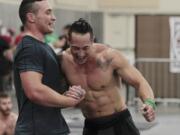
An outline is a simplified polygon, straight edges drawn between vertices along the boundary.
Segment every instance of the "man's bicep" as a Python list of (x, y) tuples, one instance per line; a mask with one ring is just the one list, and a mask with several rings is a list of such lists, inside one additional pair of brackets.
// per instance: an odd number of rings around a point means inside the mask
[(38, 86), (40, 86), (40, 85), (42, 81), (42, 74), (37, 72), (31, 71), (27, 71), (25, 72), (21, 72), (20, 75), (22, 85), (24, 89), (25, 94), (28, 96), (32, 95), (35, 91)]
[(114, 60), (115, 69), (119, 76), (120, 77), (126, 82), (132, 85), (134, 85), (138, 83), (139, 73), (135, 67), (129, 63), (129, 62), (122, 54), (118, 53), (116, 53), (115, 55), (114, 53), (114, 58), (115, 62)]
[(120, 70), (119, 71), (118, 73), (123, 80), (129, 84), (135, 87), (139, 87), (138, 86), (140, 83), (142, 79), (142, 76), (140, 72), (133, 66), (129, 64), (127, 65)]

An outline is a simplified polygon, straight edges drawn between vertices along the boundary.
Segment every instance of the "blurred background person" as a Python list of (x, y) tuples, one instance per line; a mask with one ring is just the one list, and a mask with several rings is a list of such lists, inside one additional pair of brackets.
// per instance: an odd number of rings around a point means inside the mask
[(60, 53), (70, 47), (69, 46), (69, 45), (67, 41), (68, 35), (69, 30), (71, 26), (71, 24), (68, 24), (64, 26), (62, 30), (62, 35), (59, 36), (57, 41), (55, 43), (54, 41), (53, 47), (55, 51), (57, 54)]
[(17, 113), (16, 115), (13, 111), (12, 113), (12, 105), (13, 107), (11, 98), (8, 94), (4, 93), (0, 93), (0, 135), (14, 135), (14, 131), (16, 123), (17, 117)]
[(68, 34), (71, 27), (71, 24), (68, 24), (64, 26), (62, 30), (62, 32), (63, 34), (61, 35), (66, 35), (64, 36), (68, 37)]
[(22, 24), (20, 27), (20, 32), (15, 38), (14, 42), (14, 46), (17, 46), (19, 44), (25, 33), (24, 30), (24, 26)]
[(8, 90), (10, 89), (6, 87), (9, 87), (11, 78), (12, 64), (12, 59), (13, 55), (11, 51), (9, 51), (10, 47), (11, 49), (12, 43), (14, 36), (15, 33), (13, 29), (7, 28), (2, 25), (1, 24), (0, 31), (0, 92), (3, 91)]
[[(63, 35), (65, 37), (65, 41), (63, 46), (62, 47), (62, 51), (63, 51), (69, 48), (70, 47), (67, 40), (68, 38), (68, 34), (71, 27), (71, 24), (68, 24), (64, 26), (62, 31), (63, 33), (62, 37)], [(60, 37), (59, 38), (60, 40)]]

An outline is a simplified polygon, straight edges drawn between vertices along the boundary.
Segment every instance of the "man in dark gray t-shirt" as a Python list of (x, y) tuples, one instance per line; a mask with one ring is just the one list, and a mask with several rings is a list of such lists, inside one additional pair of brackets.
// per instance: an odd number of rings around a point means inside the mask
[[(54, 53), (49, 46), (44, 44), (44, 43), (37, 40), (30, 36), (25, 36), (22, 40), (22, 41), (19, 45), (16, 51), (14, 66), (14, 70), (15, 84), (17, 94), (19, 111), (19, 120), (17, 124), (17, 131), (21, 131), (25, 128), (28, 132), (29, 133), (33, 133), (35, 131), (40, 134), (48, 133), (53, 129), (55, 130), (52, 132), (60, 132), (64, 133), (68, 131), (67, 125), (66, 124), (58, 108), (47, 107), (38, 105), (29, 100), (26, 96), (22, 87), (21, 83), (20, 74), (18, 73), (29, 71), (37, 72), (41, 74), (43, 74), (42, 81), (43, 84), (48, 86), (60, 93), (63, 93), (63, 91), (57, 91), (59, 90), (63, 90), (66, 88), (62, 86), (65, 84), (60, 82), (61, 79), (63, 82), (62, 74), (59, 69), (59, 65), (56, 59), (56, 57)], [(46, 126), (46, 123), (48, 123), (48, 126)], [(60, 131), (59, 127), (62, 127)], [(34, 131), (32, 129), (35, 127)], [(23, 128), (21, 128), (22, 126), (23, 124)]]
[(67, 90), (65, 96), (64, 94), (66, 87), (65, 81), (55, 54), (49, 46), (44, 43), (44, 35), (53, 32), (53, 26), (55, 19), (55, 17), (49, 4), (47, 0), (23, 0), (20, 5), (19, 12), (20, 18), (24, 26), (25, 30), (25, 35), (16, 50), (14, 58), (14, 77), (16, 92), (18, 103), (19, 115), (16, 126), (15, 131), (15, 135), (67, 135), (69, 132), (67, 125), (61, 113), (60, 108), (76, 106), (79, 102), (83, 100), (85, 95), (85, 91), (79, 86), (72, 86)]

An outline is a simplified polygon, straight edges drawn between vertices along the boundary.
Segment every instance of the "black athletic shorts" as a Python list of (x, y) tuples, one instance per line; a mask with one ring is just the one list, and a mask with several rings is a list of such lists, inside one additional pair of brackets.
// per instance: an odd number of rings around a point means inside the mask
[(87, 119), (85, 119), (85, 125), (83, 131), (83, 135), (140, 135), (140, 133), (138, 129), (136, 127), (132, 119), (130, 112), (129, 113), (128, 109), (127, 109), (122, 111), (108, 116), (104, 116), (99, 118)]

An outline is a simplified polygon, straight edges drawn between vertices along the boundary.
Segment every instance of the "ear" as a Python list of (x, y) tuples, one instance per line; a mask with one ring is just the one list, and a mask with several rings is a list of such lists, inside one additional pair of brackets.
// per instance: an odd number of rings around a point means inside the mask
[(35, 21), (35, 14), (31, 13), (27, 13), (27, 21), (31, 23), (34, 23)]

